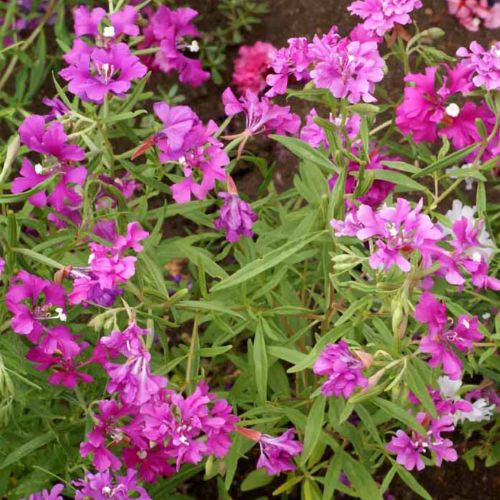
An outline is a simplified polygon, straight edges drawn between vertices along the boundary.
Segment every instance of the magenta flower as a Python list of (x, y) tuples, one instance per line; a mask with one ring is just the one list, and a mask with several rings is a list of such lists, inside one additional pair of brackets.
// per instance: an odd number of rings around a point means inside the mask
[(76, 488), (75, 496), (75, 500), (85, 500), (90, 498), (94, 500), (106, 500), (110, 499), (123, 500), (134, 498), (138, 500), (152, 500), (146, 490), (137, 484), (137, 474), (135, 470), (127, 469), (126, 475), (122, 476), (116, 475), (114, 478), (109, 470), (100, 472), (94, 474), (87, 472), (84, 478), (74, 481), (73, 484)]
[(488, 92), (500, 88), (500, 42), (495, 43), (487, 50), (482, 47), (478, 42), (474, 41), (470, 45), (470, 51), (463, 47), (457, 49), (457, 56), (463, 58), (463, 62), (467, 67), (473, 71), (473, 83), (478, 88), (485, 87)]
[(417, 250), (420, 254), (425, 269), (432, 264), (432, 256), (439, 251), (437, 244), (444, 236), (439, 226), (433, 224), (428, 216), (420, 213), (423, 205), (422, 199), (413, 210), (408, 201), (398, 197), (395, 208), (384, 205), (375, 212), (372, 208), (366, 205), (361, 205), (350, 218), (345, 221), (332, 220), (331, 224), (337, 236), (355, 236), (362, 241), (373, 238), (378, 249), (370, 256), (369, 263), (373, 269), (389, 270), (392, 266), (396, 265), (404, 272), (410, 272), (411, 266), (408, 257)]
[(117, 296), (123, 293), (119, 286), (128, 281), (135, 273), (135, 267), (136, 257), (124, 255), (129, 248), (137, 252), (144, 250), (140, 242), (150, 234), (143, 230), (137, 222), (128, 223), (125, 237), (112, 232), (111, 234), (116, 237), (111, 246), (107, 246), (93, 242), (89, 244), (91, 252), (89, 258), (89, 267), (71, 268), (70, 275), (74, 280), (73, 289), (68, 297), (71, 304), (94, 303), (107, 307), (111, 306)]
[(243, 133), (247, 136), (255, 135), (262, 132), (267, 133), (273, 132), (280, 135), (289, 134), (295, 134), (298, 130), (300, 126), (300, 118), (295, 114), (290, 112), (290, 106), (281, 106), (272, 104), (267, 97), (263, 97), (259, 98), (256, 94), (250, 91), (246, 91), (244, 96), (237, 99), (231, 89), (227, 88), (224, 92), (222, 97), (226, 116), (233, 116), (240, 113), (245, 113), (246, 127)]
[[(405, 77), (405, 81), (412, 82), (413, 86), (405, 86), (403, 102), (396, 109), (396, 123), (403, 133), (412, 135), (415, 142), (429, 141), (434, 142), (438, 136), (445, 136), (450, 139), (456, 149), (460, 149), (481, 140), (475, 121), (479, 118), (485, 123), (487, 134), (492, 131), (494, 124), (493, 114), (483, 102), (478, 106), (471, 102), (467, 102), (461, 107), (454, 101), (472, 90), (472, 85), (470, 79), (473, 68), (465, 63), (459, 63), (452, 69), (445, 64), (447, 75), (443, 77), (443, 83), (436, 91), (435, 84), (438, 67), (426, 68), (425, 74), (409, 74)], [(499, 153), (498, 147), (493, 140), (483, 158), (487, 159)]]
[(418, 413), (416, 419), (425, 427), (429, 429), (425, 436), (420, 435), (416, 431), (412, 431), (410, 435), (402, 430), (398, 430), (390, 443), (386, 444), (386, 449), (391, 453), (397, 454), (397, 463), (404, 466), (407, 470), (411, 471), (415, 468), (420, 471), (426, 467), (422, 457), (429, 450), (436, 456), (436, 465), (441, 466), (443, 460), (452, 462), (458, 459), (457, 453), (453, 448), (453, 442), (441, 436), (441, 432), (450, 432), (454, 430), (453, 421), (452, 417), (446, 416), (433, 420), (424, 413)]
[(66, 317), (64, 313), (65, 303), (65, 293), (63, 287), (22, 270), (14, 276), (5, 296), (6, 306), (13, 315), (11, 322), (12, 329), (17, 333), (24, 335), (34, 344), (38, 341), (45, 327), (44, 322), (54, 319), (65, 321)]
[(332, 43), (316, 40), (312, 44), (316, 46), (316, 57), (314, 69), (309, 73), (317, 88), (325, 88), (331, 91), (335, 98), (346, 98), (350, 103), (367, 102), (373, 102), (377, 99), (372, 95), (376, 84), (384, 78), (384, 61), (379, 54), (376, 42), (367, 42), (353, 41), (348, 38), (336, 40)]
[(187, 137), (194, 127), (200, 124), (198, 116), (187, 106), (178, 106), (170, 107), (166, 102), (158, 102), (153, 105), (154, 112), (163, 123), (163, 128), (155, 137), (155, 142), (161, 151), (160, 158), (161, 162), (179, 158), (187, 147), (185, 144)]
[(1, 256), (0, 258), (0, 275), (4, 272), (5, 266), (5, 261)]
[(313, 372), (318, 375), (327, 376), (328, 380), (322, 384), (321, 392), (326, 396), (334, 396), (338, 397), (341, 395), (345, 398), (349, 397), (357, 387), (365, 388), (369, 382), (362, 372), (363, 368), (363, 361), (353, 353), (349, 348), (348, 343), (342, 340), (335, 344), (328, 344), (321, 353), (313, 365)]
[(124, 404), (141, 405), (147, 402), (166, 386), (166, 378), (151, 374), (150, 362), (151, 356), (141, 340), (142, 336), (149, 334), (148, 330), (143, 330), (133, 323), (123, 332), (113, 331), (110, 336), (100, 338), (100, 344), (110, 358), (115, 358), (121, 355), (127, 359), (124, 363), (113, 363), (107, 360), (104, 364), (104, 368), (109, 376), (109, 380), (106, 389), (111, 394), (116, 393), (120, 394), (120, 399)]
[[(178, 71), (180, 81), (193, 86), (199, 86), (210, 78), (210, 74), (202, 69), (201, 62), (197, 59), (193, 59), (191, 55), (199, 52), (199, 46), (196, 40), (188, 42), (186, 37), (198, 37), (199, 33), (192, 22), (199, 13), (191, 8), (181, 8), (172, 10), (162, 4), (150, 18), (150, 23), (144, 30), (144, 41), (139, 48), (159, 47), (159, 51), (151, 58), (145, 59), (152, 69), (158, 69), (167, 74), (174, 70)], [(190, 54), (190, 58), (183, 54)]]
[(63, 116), (69, 111), (66, 105), (57, 97), (52, 98), (44, 97), (41, 102), (46, 106), (50, 108), (51, 112), (47, 115), (43, 115), (46, 121), (50, 121)]
[(356, 0), (347, 8), (350, 13), (360, 17), (364, 20), (363, 27), (369, 31), (373, 31), (379, 36), (383, 36), (386, 32), (392, 30), (397, 25), (405, 25), (411, 23), (410, 14), (415, 10), (422, 7), (422, 2), (419, 0)]
[(221, 208), (219, 217), (214, 220), (214, 225), (217, 230), (224, 230), (226, 234), (226, 240), (232, 243), (239, 241), (241, 236), (248, 237), (252, 237), (254, 233), (252, 229), (254, 223), (257, 219), (257, 215), (252, 209), (250, 205), (239, 198), (238, 194), (233, 194), (226, 192), (219, 192), (218, 196), (224, 200), (223, 206)]
[(266, 82), (271, 88), (265, 93), (269, 97), (274, 97), (285, 93), (288, 85), (289, 78), (292, 77), (297, 81), (306, 81), (310, 80), (308, 69), (311, 62), (310, 56), (308, 52), (309, 48), (308, 39), (303, 38), (292, 38), (288, 39), (288, 46), (280, 49), (275, 52), (270, 63), (273, 72), (267, 76)]
[(260, 41), (257, 41), (253, 46), (240, 46), (237, 57), (234, 62), (234, 69), (232, 77), (232, 81), (241, 94), (248, 90), (257, 93), (261, 92), (266, 86), (266, 75), (269, 71), (270, 64), (274, 57), (276, 50), (272, 44)]
[(420, 350), (425, 353), (430, 354), (429, 365), (434, 368), (442, 365), (444, 373), (454, 380), (461, 379), (462, 363), (453, 348), (463, 352), (472, 351), (475, 341), (479, 341), (484, 337), (478, 330), (478, 318), (463, 315), (459, 316), (457, 323), (449, 329), (446, 314), (446, 306), (440, 302), (429, 292), (425, 291), (415, 309), (415, 319), (428, 325), (428, 334), (420, 340)]
[[(20, 171), (20, 176), (13, 179), (11, 186), (11, 191), (14, 195), (34, 188), (49, 178), (51, 174), (44, 175), (37, 173), (36, 169), (28, 159), (24, 157)], [(44, 207), (47, 203), (47, 195), (44, 191), (40, 191), (29, 197), (28, 200), (34, 207)]]
[(45, 489), (40, 492), (34, 493), (30, 495), (27, 499), (24, 498), (20, 500), (63, 500), (61, 494), (64, 489), (64, 484), (59, 483), (54, 485), (50, 491)]
[(56, 121), (51, 122), (46, 126), (44, 117), (39, 115), (29, 115), (23, 122), (19, 128), (20, 141), (24, 144), (31, 150), (47, 156), (52, 156), (61, 162), (74, 161), (81, 161), (84, 157), (84, 151), (79, 146), (67, 143), (68, 138), (64, 131), (63, 125)]
[(294, 471), (296, 467), (292, 460), (294, 456), (300, 454), (303, 450), (303, 444), (294, 439), (295, 429), (289, 429), (284, 433), (276, 438), (266, 434), (260, 436), (259, 442), (261, 454), (257, 463), (257, 468), (264, 468), (269, 475), (279, 474), (283, 472)]
[(137, 21), (137, 10), (132, 6), (127, 6), (109, 15), (109, 22), (111, 26), (104, 27), (101, 34), (100, 26), (107, 13), (103, 8), (99, 7), (90, 10), (84, 4), (73, 9), (74, 26), (75, 36), (80, 37), (87, 35), (96, 38), (102, 38), (105, 40), (113, 39), (121, 34), (125, 34), (131, 36), (139, 36), (139, 28), (136, 23)]
[(143, 77), (147, 71), (146, 66), (139, 62), (139, 58), (131, 53), (129, 47), (124, 43), (113, 44), (106, 48), (85, 49), (75, 40), (72, 51), (63, 56), (69, 66), (63, 69), (59, 73), (61, 77), (69, 82), (68, 90), (86, 101), (92, 101), (101, 104), (108, 93), (111, 93), (123, 98), (130, 88), (132, 81)]
[(216, 180), (221, 181), (225, 179), (224, 167), (229, 164), (229, 158), (223, 148), (223, 144), (214, 136), (218, 130), (217, 126), (212, 120), (205, 126), (201, 122), (198, 116), (187, 106), (170, 107), (164, 103), (155, 103), (154, 110), (165, 126), (152, 140), (158, 147), (160, 151), (159, 157), (162, 162), (177, 161), (182, 169), (184, 180), (174, 183), (171, 188), (174, 199), (179, 204), (188, 202), (191, 198), (204, 199), (210, 190), (214, 189)]

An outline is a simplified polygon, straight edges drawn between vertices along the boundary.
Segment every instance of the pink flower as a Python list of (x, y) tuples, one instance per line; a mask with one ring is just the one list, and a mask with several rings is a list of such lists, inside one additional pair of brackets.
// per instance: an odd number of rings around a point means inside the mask
[(376, 212), (370, 207), (362, 204), (348, 220), (344, 221), (331, 220), (331, 224), (337, 236), (355, 236), (362, 241), (373, 238), (378, 249), (370, 256), (369, 263), (372, 268), (387, 271), (394, 265), (398, 266), (403, 272), (410, 272), (411, 266), (408, 257), (416, 251), (420, 253), (424, 267), (429, 267), (432, 263), (431, 257), (439, 250), (436, 245), (444, 237), (440, 227), (432, 223), (428, 216), (420, 213), (423, 205), (422, 199), (413, 210), (410, 203), (406, 200), (398, 198), (395, 207), (389, 207), (385, 204)]
[(63, 500), (63, 497), (60, 495), (64, 489), (64, 485), (60, 483), (54, 485), (49, 492), (46, 488), (40, 492), (31, 494), (27, 499), (23, 498), (22, 500)]
[(385, 64), (378, 51), (377, 42), (366, 42), (354, 41), (347, 38), (332, 38), (325, 41), (324, 37), (331, 37), (331, 33), (320, 39), (316, 38), (309, 52), (315, 52), (315, 63), (310, 75), (317, 88), (325, 88), (331, 91), (335, 98), (346, 98), (350, 103), (367, 102), (373, 102), (377, 100), (373, 95), (375, 84), (383, 79)]
[(214, 225), (217, 230), (225, 230), (227, 242), (235, 242), (239, 241), (241, 236), (248, 237), (253, 237), (253, 233), (252, 226), (257, 219), (257, 215), (252, 209), (250, 205), (239, 198), (238, 194), (233, 194), (226, 192), (219, 192), (217, 195), (225, 201), (220, 211), (220, 216), (214, 220)]
[(122, 354), (126, 359), (125, 363), (113, 363), (109, 361), (104, 363), (104, 367), (109, 377), (109, 381), (106, 388), (109, 394), (118, 393), (123, 403), (129, 405), (141, 405), (147, 402), (158, 393), (166, 384), (166, 378), (151, 374), (150, 362), (151, 356), (141, 341), (142, 336), (149, 334), (148, 330), (143, 330), (133, 323), (123, 333), (116, 331), (107, 336), (101, 338), (100, 343), (109, 357), (114, 358)]
[(120, 10), (108, 16), (112, 29), (104, 27), (102, 35), (99, 29), (102, 21), (106, 17), (107, 13), (103, 8), (99, 7), (90, 10), (84, 4), (73, 9), (74, 26), (75, 36), (80, 37), (87, 35), (97, 38), (112, 39), (122, 34), (133, 36), (139, 36), (139, 28), (136, 23), (137, 21), (137, 12), (133, 6), (126, 6)]
[(500, 5), (494, 1), (492, 5), (486, 0), (447, 0), (449, 13), (457, 18), (462, 26), (464, 26), (467, 30), (477, 32), (482, 24), (487, 28), (494, 29), (500, 27)]
[(442, 365), (444, 373), (454, 380), (461, 379), (462, 363), (453, 348), (463, 352), (472, 351), (475, 342), (481, 340), (484, 336), (479, 332), (477, 317), (471, 317), (464, 315), (460, 315), (455, 325), (448, 329), (445, 305), (437, 301), (431, 293), (425, 292), (421, 297), (420, 301), (415, 310), (415, 319), (428, 325), (428, 335), (421, 338), (420, 347), (421, 352), (430, 354), (429, 365), (434, 368)]
[(0, 257), (0, 275), (4, 272), (5, 266), (5, 261), (4, 259)]
[(181, 204), (190, 201), (192, 196), (198, 199), (204, 199), (210, 190), (214, 189), (216, 180), (221, 181), (225, 179), (224, 167), (229, 164), (229, 158), (223, 149), (223, 145), (215, 136), (218, 129), (217, 125), (211, 120), (205, 127), (201, 122), (198, 116), (187, 106), (170, 107), (164, 103), (156, 103), (154, 107), (156, 115), (162, 120), (164, 127), (153, 139), (160, 151), (159, 157), (162, 162), (178, 161), (184, 175), (184, 180), (174, 183), (171, 188), (173, 197), (176, 202)]
[[(24, 158), (22, 164), (19, 174), (21, 175), (13, 179), (11, 186), (11, 191), (14, 195), (34, 188), (49, 178), (51, 174), (44, 175), (37, 173), (37, 172), (31, 162), (26, 158)], [(34, 207), (44, 207), (47, 203), (47, 196), (45, 191), (40, 191), (29, 197), (28, 200)]]
[(394, 28), (396, 24), (401, 25), (405, 25), (411, 23), (410, 15), (414, 10), (422, 7), (422, 2), (419, 0), (356, 0), (347, 8), (350, 13), (358, 16), (364, 19), (363, 27), (367, 30), (376, 32), (377, 36), (382, 36), (388, 31)]
[(326, 396), (342, 396), (347, 399), (354, 391), (358, 387), (365, 388), (368, 383), (368, 379), (362, 375), (363, 364), (360, 358), (354, 355), (345, 341), (341, 340), (336, 344), (328, 344), (321, 353), (313, 366), (314, 374), (327, 376), (328, 380), (322, 384), (321, 392)]
[(247, 136), (254, 135), (263, 132), (268, 133), (273, 132), (280, 135), (289, 134), (295, 134), (298, 130), (300, 126), (300, 118), (295, 114), (290, 112), (290, 106), (281, 106), (272, 104), (267, 97), (263, 97), (259, 98), (256, 94), (250, 91), (246, 91), (244, 96), (237, 99), (231, 89), (227, 88), (222, 95), (226, 116), (233, 116), (240, 113), (245, 113), (246, 124), (246, 128), (244, 132)]
[(470, 44), (470, 52), (464, 47), (457, 49), (457, 56), (463, 58), (463, 63), (474, 72), (473, 83), (478, 88), (484, 87), (489, 91), (500, 88), (500, 41), (490, 46), (489, 50), (485, 50), (478, 42), (474, 41)]
[(456, 451), (452, 448), (453, 444), (451, 440), (443, 438), (441, 432), (449, 432), (454, 430), (453, 421), (451, 417), (447, 416), (441, 417), (435, 420), (431, 420), (429, 416), (424, 413), (418, 413), (416, 419), (429, 430), (425, 436), (421, 435), (414, 431), (409, 435), (402, 430), (398, 430), (386, 448), (389, 452), (397, 454), (397, 463), (404, 466), (407, 470), (411, 471), (415, 468), (419, 470), (425, 469), (425, 464), (421, 457), (429, 450), (435, 454), (437, 466), (441, 466), (442, 460), (454, 462), (459, 458)]
[(78, 95), (81, 99), (98, 103), (102, 103), (107, 93), (111, 93), (123, 98), (130, 88), (132, 81), (143, 77), (147, 71), (146, 66), (139, 62), (139, 58), (131, 53), (129, 47), (124, 43), (111, 44), (108, 48), (85, 48), (75, 40), (72, 51), (63, 56), (69, 67), (62, 69), (59, 73), (61, 77), (69, 82), (68, 88), (71, 93)]
[(6, 306), (13, 315), (11, 323), (12, 328), (15, 332), (26, 336), (31, 342), (37, 343), (45, 327), (44, 323), (49, 320), (56, 319), (65, 320), (64, 310), (65, 306), (65, 293), (63, 287), (22, 270), (14, 276), (5, 296)]
[(123, 500), (134, 498), (138, 500), (152, 500), (144, 488), (140, 487), (137, 483), (137, 474), (135, 470), (127, 469), (126, 475), (122, 476), (116, 475), (114, 478), (109, 470), (100, 472), (94, 474), (87, 472), (84, 478), (72, 482), (77, 489), (75, 495), (75, 500), (85, 500), (90, 498), (93, 500), (106, 500), (110, 499)]
[(247, 90), (257, 93), (261, 92), (266, 86), (266, 75), (269, 71), (270, 64), (274, 57), (276, 50), (272, 44), (260, 41), (257, 41), (253, 46), (240, 46), (238, 56), (234, 62), (234, 69), (232, 77), (232, 81), (240, 93), (244, 93)]
[(261, 454), (257, 463), (257, 468), (264, 468), (269, 475), (279, 474), (283, 472), (294, 471), (296, 467), (292, 460), (294, 456), (300, 454), (303, 450), (303, 444), (293, 438), (295, 432), (294, 429), (289, 429), (284, 433), (276, 438), (266, 434), (260, 436), (259, 442)]
[(29, 115), (23, 122), (19, 128), (20, 141), (24, 144), (31, 150), (47, 156), (52, 156), (61, 162), (74, 161), (79, 161), (84, 159), (84, 151), (79, 146), (67, 143), (68, 138), (64, 131), (63, 125), (56, 121), (52, 121), (46, 127), (45, 118), (39, 115)]
[(174, 70), (179, 71), (179, 81), (197, 87), (209, 79), (210, 74), (203, 70), (199, 60), (188, 57), (183, 53), (193, 54), (199, 51), (198, 41), (194, 40), (190, 43), (186, 42), (186, 37), (197, 37), (199, 34), (192, 21), (199, 13), (191, 8), (181, 8), (172, 10), (162, 4), (150, 18), (150, 23), (144, 30), (144, 41), (139, 48), (156, 47), (160, 48), (153, 58), (147, 59), (148, 65), (153, 69), (158, 69), (167, 74)]
[(308, 52), (309, 48), (308, 39), (303, 38), (292, 38), (288, 39), (288, 47), (279, 49), (275, 52), (270, 63), (273, 72), (267, 76), (266, 83), (271, 87), (266, 94), (269, 97), (284, 94), (287, 88), (289, 78), (292, 77), (297, 81), (306, 81), (310, 80), (308, 69), (311, 62), (310, 56)]
[(124, 255), (129, 248), (139, 253), (143, 248), (139, 242), (148, 237), (149, 233), (143, 230), (137, 222), (132, 222), (127, 225), (126, 236), (117, 236), (114, 232), (110, 233), (115, 239), (110, 247), (93, 242), (89, 244), (91, 252), (89, 258), (89, 266), (81, 268), (71, 268), (70, 275), (74, 280), (73, 290), (68, 296), (70, 303), (76, 304), (92, 302), (107, 307), (111, 306), (117, 296), (123, 293), (118, 287), (129, 280), (135, 273), (135, 267), (136, 257)]

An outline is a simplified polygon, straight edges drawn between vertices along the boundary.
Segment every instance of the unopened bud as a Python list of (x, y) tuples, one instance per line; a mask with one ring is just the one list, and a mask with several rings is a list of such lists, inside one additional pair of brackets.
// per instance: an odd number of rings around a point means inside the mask
[(358, 350), (354, 350), (355, 355), (360, 359), (362, 363), (364, 368), (367, 369), (372, 365), (373, 361), (373, 356), (367, 352)]

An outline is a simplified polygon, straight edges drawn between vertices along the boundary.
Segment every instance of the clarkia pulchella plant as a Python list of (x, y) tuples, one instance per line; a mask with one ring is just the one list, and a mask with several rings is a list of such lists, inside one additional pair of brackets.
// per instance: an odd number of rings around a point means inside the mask
[[(220, 497), (273, 484), (274, 496), (300, 491), (304, 499), (333, 498), (336, 491), (369, 500), (386, 498), (396, 474), (422, 498), (432, 498), (409, 472), (464, 458), (471, 467), (478, 458), (493, 466), (500, 458), (498, 435), (500, 307), (497, 246), (500, 206), (492, 201), (498, 192), (500, 121), (500, 44), (484, 47), (476, 41), (450, 57), (434, 47), (443, 30), (412, 27), (412, 13), (423, 6), (420, 0), (356, 0), (347, 9), (361, 22), (347, 34), (335, 25), (326, 33), (289, 39), (283, 48), (262, 41), (239, 49), (231, 86), (221, 91), (220, 103), (227, 119), (203, 120), (193, 108), (157, 87), (155, 73), (176, 74), (180, 83), (199, 87), (210, 78), (209, 46), (195, 25), (198, 12), (188, 7), (120, 0), (103, 7), (75, 6), (72, 34), (65, 31), (64, 6), (54, 1), (27, 8), (34, 35), (24, 41), (10, 1), (2, 31), (5, 71), (0, 78), (0, 98), (8, 99), (9, 79), (43, 29), (53, 24), (60, 50), (49, 85), (52, 93), (30, 106), (47, 70), (36, 66), (19, 74), (35, 93), (19, 91), (3, 116), (9, 135), (0, 152), (0, 421), (2, 432), (0, 497), (48, 499), (167, 498), (204, 479), (214, 484)], [(292, 184), (276, 189), (275, 163), (259, 151), (264, 141), (290, 151), (300, 162)], [(251, 197), (239, 175), (242, 163), (259, 170), (263, 182)], [(404, 71), (397, 100), (385, 92), (384, 78), (393, 67)], [(39, 38), (34, 52), (45, 57), (45, 38)]]

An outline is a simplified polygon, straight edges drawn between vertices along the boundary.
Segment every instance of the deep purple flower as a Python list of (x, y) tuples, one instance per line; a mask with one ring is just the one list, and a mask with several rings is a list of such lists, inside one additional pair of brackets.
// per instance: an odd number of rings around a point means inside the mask
[(122, 476), (116, 475), (114, 478), (109, 470), (93, 474), (88, 471), (84, 478), (74, 481), (73, 484), (77, 489), (75, 493), (75, 500), (85, 500), (90, 498), (93, 500), (108, 500), (110, 499), (123, 500), (134, 498), (138, 500), (152, 500), (146, 490), (137, 484), (137, 474), (135, 470), (127, 469), (126, 475)]
[(221, 208), (219, 217), (214, 220), (214, 225), (217, 230), (224, 230), (226, 234), (226, 240), (232, 243), (239, 241), (241, 236), (248, 237), (252, 237), (254, 233), (252, 229), (254, 223), (257, 219), (257, 214), (254, 212), (249, 204), (239, 198), (238, 194), (232, 194), (228, 192), (219, 192), (218, 196), (224, 200), (223, 206)]
[(358, 387), (365, 388), (368, 383), (368, 379), (362, 374), (363, 364), (362, 360), (353, 353), (345, 341), (341, 340), (336, 344), (328, 344), (321, 353), (315, 362), (313, 368), (314, 373), (318, 375), (327, 376), (328, 380), (322, 384), (321, 392), (326, 396), (342, 396), (347, 399), (354, 391)]
[(72, 51), (63, 56), (69, 66), (63, 69), (59, 73), (61, 77), (69, 82), (68, 88), (71, 93), (78, 95), (81, 99), (98, 103), (102, 103), (107, 93), (111, 93), (123, 98), (130, 88), (132, 81), (143, 77), (147, 71), (146, 66), (139, 62), (139, 58), (131, 53), (129, 47), (124, 43), (113, 44), (106, 48), (85, 48), (75, 40)]
[(478, 42), (474, 41), (470, 44), (470, 52), (464, 47), (457, 49), (457, 56), (461, 57), (468, 68), (472, 70), (474, 75), (473, 80), (474, 85), (478, 88), (484, 87), (489, 91), (500, 88), (500, 42), (493, 43), (488, 50), (484, 49)]
[(262, 434), (259, 440), (261, 454), (257, 463), (257, 468), (264, 468), (269, 475), (279, 474), (283, 472), (295, 471), (296, 467), (292, 460), (294, 456), (300, 454), (303, 450), (303, 444), (294, 439), (295, 429), (289, 429), (284, 433), (276, 438), (266, 434)]
[(348, 11), (352, 14), (359, 16), (364, 20), (363, 27), (367, 30), (373, 31), (380, 36), (394, 28), (396, 24), (399, 25), (405, 25), (411, 22), (410, 14), (414, 10), (422, 7), (422, 2), (419, 0), (357, 0), (348, 6)]

